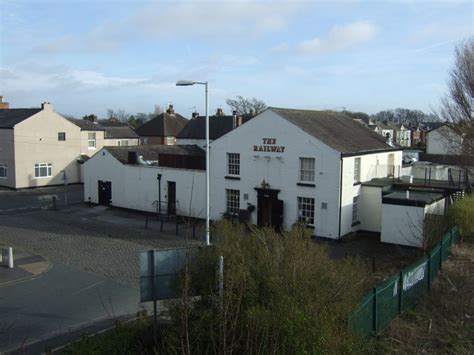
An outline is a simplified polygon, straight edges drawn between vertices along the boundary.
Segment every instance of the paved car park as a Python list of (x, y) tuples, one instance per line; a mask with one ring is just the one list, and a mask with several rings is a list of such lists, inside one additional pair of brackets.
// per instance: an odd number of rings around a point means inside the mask
[[(54, 189), (16, 191), (0, 190), (0, 247), (12, 246), (19, 262), (15, 270), (19, 276), (18, 282), (1, 282), (8, 279), (5, 273), (13, 272), (3, 267), (0, 268), (0, 352), (54, 336), (104, 319), (133, 314), (144, 306), (139, 302), (138, 253), (143, 250), (180, 246), (200, 243), (199, 238), (193, 238), (192, 226), (179, 224), (177, 236), (175, 223), (171, 221), (164, 224), (162, 232), (157, 216), (110, 207), (90, 205), (82, 202), (81, 189), (75, 186), (76, 200), (70, 199), (67, 207)], [(36, 277), (24, 276), (21, 260), (36, 262), (40, 259), (46, 260), (52, 265)], [(195, 231), (196, 236), (203, 236), (204, 231), (201, 224)], [(55, 211), (50, 201), (55, 194), (57, 203)], [(26, 201), (28, 208), (21, 207)], [(70, 189), (70, 197), (74, 195)]]

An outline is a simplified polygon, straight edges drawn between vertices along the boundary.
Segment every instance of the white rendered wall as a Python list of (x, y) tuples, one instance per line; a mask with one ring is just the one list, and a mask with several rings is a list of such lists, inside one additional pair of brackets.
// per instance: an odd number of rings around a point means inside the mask
[[(353, 222), (352, 220), (353, 198), (361, 195), (361, 184), (355, 184), (354, 176), (355, 158), (360, 158), (360, 182), (364, 182), (369, 181), (374, 178), (378, 178), (387, 177), (389, 169), (388, 170), (389, 155), (394, 154), (395, 175), (398, 176), (398, 167), (400, 167), (402, 162), (402, 151), (393, 151), (391, 152), (384, 152), (343, 158), (343, 177), (342, 190), (341, 213), (341, 236), (360, 229), (364, 229), (361, 224), (352, 226)], [(361, 214), (361, 206), (358, 207), (359, 215), (359, 222), (363, 222), (360, 220)], [(360, 202), (361, 197), (358, 198)]]
[(382, 219), (381, 242), (400, 245), (416, 247), (421, 247), (423, 244), (423, 230), (425, 211), (424, 207), (405, 206), (401, 205), (383, 204), (382, 211)]
[(373, 186), (361, 186), (361, 192), (359, 206), (359, 215), (361, 224), (357, 227), (361, 230), (375, 232), (381, 232), (382, 206), (382, 188)]
[(462, 138), (457, 135), (451, 130), (447, 126), (442, 126), (437, 129), (431, 131), (427, 133), (426, 138), (426, 154), (433, 154), (456, 155), (461, 153), (462, 143)]
[[(162, 167), (156, 167), (122, 164), (111, 155), (105, 148), (84, 164), (84, 191), (85, 201), (89, 200), (94, 203), (98, 203), (98, 180), (110, 181), (112, 186), (112, 205), (114, 206), (144, 211), (155, 212), (156, 208), (152, 201), (158, 201), (158, 187), (157, 174), (162, 174), (161, 183), (161, 195), (162, 201), (167, 201), (167, 181), (176, 181), (177, 214), (199, 218), (205, 218), (205, 172), (201, 170), (190, 170)], [(161, 208), (166, 208), (164, 203)]]
[[(260, 187), (263, 180), (270, 184), (269, 188), (280, 190), (277, 198), (284, 201), (284, 208), (283, 227), (287, 229), (297, 221), (297, 197), (311, 197), (315, 199), (315, 227), (313, 235), (338, 239), (339, 214), (340, 153), (334, 150), (271, 111), (267, 110), (248, 122), (223, 136), (211, 144), (211, 177), (210, 202), (212, 219), (219, 219), (226, 210), (226, 189), (235, 189), (240, 190), (240, 209), (247, 209), (247, 202), (257, 207), (257, 192), (254, 188)], [(298, 186), (299, 176), (299, 157), (315, 157), (315, 187)], [(227, 153), (240, 153), (240, 180), (233, 180), (225, 179), (227, 172)], [(263, 138), (276, 138), (276, 146), (285, 146), (284, 153), (254, 151), (254, 145), (263, 145)], [(257, 208), (251, 214), (251, 223), (257, 224)], [(322, 209), (321, 202), (327, 202), (327, 209)], [(244, 200), (244, 195), (248, 195), (248, 199)]]

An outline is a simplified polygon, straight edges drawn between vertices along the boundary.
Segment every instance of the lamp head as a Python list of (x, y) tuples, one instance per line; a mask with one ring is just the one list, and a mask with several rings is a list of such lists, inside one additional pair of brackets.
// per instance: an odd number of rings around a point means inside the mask
[(191, 86), (195, 84), (195, 82), (194, 81), (184, 80), (179, 80), (176, 84), (176, 86)]

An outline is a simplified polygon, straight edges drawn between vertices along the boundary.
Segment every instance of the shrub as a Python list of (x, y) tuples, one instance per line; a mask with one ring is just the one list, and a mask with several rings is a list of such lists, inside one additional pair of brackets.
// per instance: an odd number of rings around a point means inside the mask
[[(269, 229), (254, 229), (247, 233), (242, 226), (221, 220), (215, 227), (214, 234), (219, 236), (214, 247), (206, 249), (189, 265), (189, 272), (185, 273), (179, 283), (180, 299), (169, 303), (172, 324), (164, 333), (163, 350), (167, 353), (199, 354), (204, 353), (295, 353), (300, 354), (356, 352), (362, 348), (357, 337), (347, 332), (347, 316), (358, 302), (362, 294), (362, 283), (365, 275), (363, 265), (354, 259), (332, 260), (324, 246), (313, 241), (305, 229), (299, 226), (281, 235)], [(224, 289), (222, 302), (216, 290), (217, 281), (216, 266), (219, 255), (224, 256)], [(190, 297), (191, 293), (201, 297)]]
[(474, 196), (472, 195), (456, 202), (449, 207), (448, 214), (452, 224), (459, 226), (460, 228), (462, 238), (469, 237), (474, 237)]

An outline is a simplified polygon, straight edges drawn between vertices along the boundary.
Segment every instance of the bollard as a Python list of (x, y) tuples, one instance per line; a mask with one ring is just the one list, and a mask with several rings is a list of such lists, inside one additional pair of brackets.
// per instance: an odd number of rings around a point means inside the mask
[(8, 250), (8, 268), (13, 269), (14, 265), (13, 255), (13, 251), (12, 247), (9, 247)]

